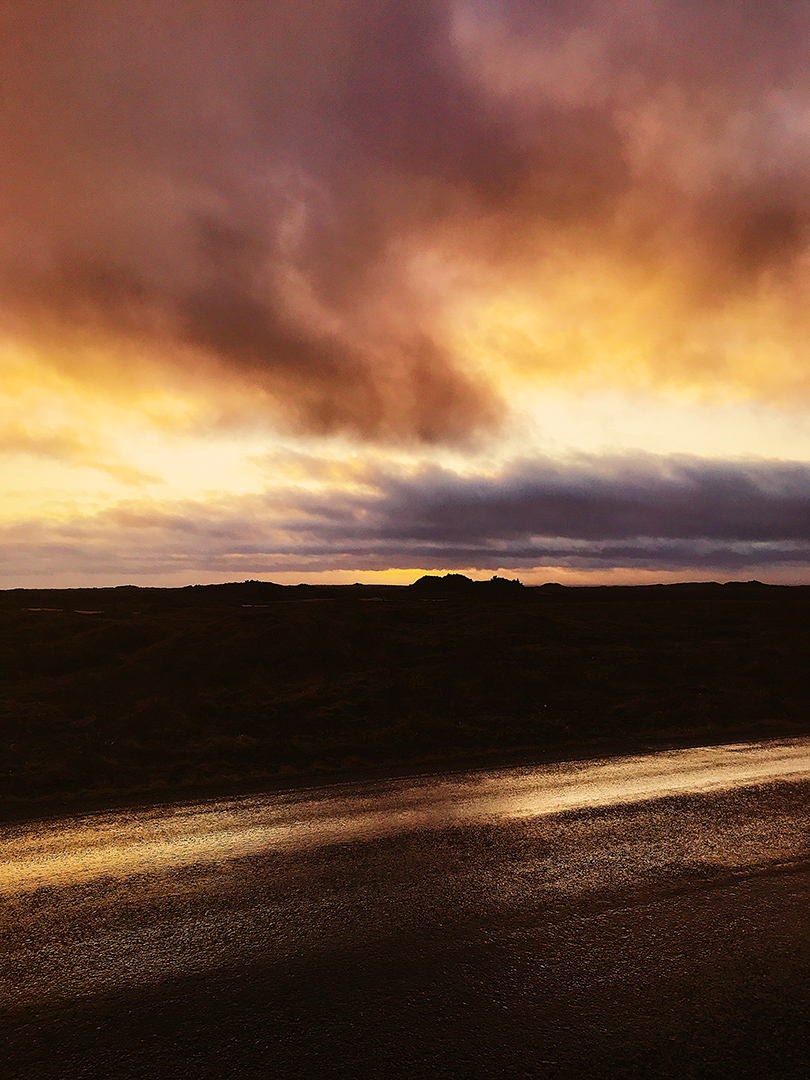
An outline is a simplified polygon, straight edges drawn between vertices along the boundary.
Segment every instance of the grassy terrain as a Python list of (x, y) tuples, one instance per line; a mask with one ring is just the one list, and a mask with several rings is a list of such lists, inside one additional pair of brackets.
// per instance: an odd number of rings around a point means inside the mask
[(800, 730), (810, 717), (810, 589), (746, 585), (584, 589), (481, 587), (449, 580), (415, 587), (284, 587), (252, 583), (184, 589), (20, 590), (0, 592), (0, 796), (9, 803), (87, 793), (109, 794), (353, 768), (419, 764), (486, 752), (539, 751), (597, 740), (684, 736), (707, 739)]

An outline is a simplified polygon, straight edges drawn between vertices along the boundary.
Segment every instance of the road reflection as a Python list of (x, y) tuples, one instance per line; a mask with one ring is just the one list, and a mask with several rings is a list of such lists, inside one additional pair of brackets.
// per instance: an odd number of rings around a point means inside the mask
[(203, 802), (175, 807), (112, 812), (19, 827), (0, 841), (0, 895), (8, 897), (40, 888), (82, 884), (103, 877), (121, 878), (166, 872), (195, 864), (213, 863), (278, 850), (303, 848), (489, 820), (525, 819), (579, 809), (619, 806), (669, 796), (722, 791), (774, 781), (810, 778), (810, 738), (685, 749), (611, 759), (560, 763), (543, 766), (380, 781), (247, 798)]

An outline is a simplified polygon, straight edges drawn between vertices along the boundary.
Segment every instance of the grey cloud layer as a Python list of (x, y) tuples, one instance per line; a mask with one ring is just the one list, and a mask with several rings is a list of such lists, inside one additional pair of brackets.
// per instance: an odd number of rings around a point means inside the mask
[(682, 283), (705, 303), (749, 287), (766, 273), (788, 276), (807, 245), (810, 89), (805, 57), (810, 7), (804, 0), (758, 4), (680, 0), (651, 4), (620, 2), (453, 4), (439, 0), (283, 0), (234, 4), (96, 0), (11, 0), (0, 15), (0, 64), (4, 79), (0, 280), (6, 325), (16, 334), (44, 339), (56, 363), (101, 383), (109, 375), (87, 356), (87, 344), (106, 343), (106, 365), (132, 369), (146, 352), (166, 367), (209, 371), (255, 393), (290, 424), (304, 430), (353, 432), (367, 438), (458, 439), (499, 422), (499, 393), (462, 368), (445, 346), (433, 298), (408, 269), (413, 245), (478, 260), (496, 276), (508, 265), (537, 261), (539, 229), (592, 237), (619, 257), (655, 263), (688, 238)]
[(70, 571), (143, 575), (200, 570), (233, 572), (236, 577), (283, 571), (366, 570), (415, 567), (437, 569), (561, 566), (582, 569), (637, 568), (716, 572), (810, 566), (810, 466), (797, 464), (713, 463), (693, 458), (583, 459), (569, 466), (543, 460), (518, 462), (491, 477), (466, 477), (434, 467), (414, 474), (369, 468), (354, 493), (325, 490), (319, 497), (291, 487), (211, 505), (181, 504), (160, 512), (131, 505), (64, 526), (20, 525), (5, 528), (0, 572), (12, 576), (36, 564), (41, 573)]
[[(345, 525), (347, 537), (373, 534), (383, 539), (456, 543), (509, 541), (539, 537), (563, 537), (584, 541), (624, 541), (637, 537), (753, 543), (783, 541), (810, 542), (810, 467), (803, 464), (733, 464), (686, 458), (583, 459), (580, 465), (562, 465), (549, 461), (523, 461), (490, 478), (466, 477), (432, 466), (413, 476), (393, 473), (372, 477), (376, 489), (372, 495), (344, 495), (328, 505), (323, 527), (334, 538), (337, 518)], [(317, 503), (299, 503), (317, 521), (322, 514)]]

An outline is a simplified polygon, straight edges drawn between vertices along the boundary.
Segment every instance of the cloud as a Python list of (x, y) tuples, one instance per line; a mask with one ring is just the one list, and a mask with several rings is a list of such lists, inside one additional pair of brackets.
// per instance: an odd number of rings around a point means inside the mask
[(497, 372), (486, 380), (459, 344), (453, 326), (460, 297), (522, 296), (525, 309), (551, 304), (550, 318), (584, 327), (578, 343), (566, 332), (530, 342), (520, 355), (523, 375), (599, 368), (602, 378), (632, 378), (637, 366), (621, 364), (623, 338), (644, 353), (645, 379), (751, 386), (756, 393), (806, 393), (807, 282), (810, 99), (803, 45), (810, 27), (810, 7), (802, 0), (765, 5), (679, 0), (568, 3), (320, 0), (196, 4), (101, 0), (20, 0), (4, 5), (0, 34), (5, 149), (0, 181), (0, 283), (8, 335), (34, 344), (53, 366), (118, 395), (163, 379), (198, 390), (216, 416), (223, 385), (241, 408), (296, 430), (383, 440), (460, 441), (497, 426), (505, 414)]
[(60, 460), (74, 460), (87, 452), (87, 446), (74, 432), (33, 430), (21, 422), (0, 423), (0, 453), (22, 453)]
[(4, 528), (1, 561), (6, 581), (24, 574), (118, 574), (121, 580), (152, 575), (226, 572), (237, 578), (259, 574), (419, 567), (436, 570), (559, 567), (607, 571), (615, 568), (726, 573), (792, 567), (800, 574), (810, 566), (810, 466), (790, 463), (716, 462), (690, 458), (582, 458), (566, 463), (542, 459), (517, 461), (491, 475), (464, 475), (436, 466), (415, 471), (378, 465), (355, 468), (352, 488), (331, 485), (316, 461), (314, 476), (323, 483), (317, 490), (281, 485), (264, 493), (206, 503), (182, 502), (171, 504), (128, 503), (96, 515), (58, 523), (20, 523)]
[(358, 514), (363, 530), (374, 529), (387, 538), (457, 542), (568, 538), (578, 541), (618, 541), (646, 537), (664, 541), (695, 540), (755, 543), (781, 541), (810, 541), (810, 468), (802, 464), (712, 462), (688, 457), (582, 458), (579, 462), (564, 464), (541, 460), (518, 462), (492, 477), (467, 477), (432, 466), (412, 475), (388, 474), (381, 478), (374, 496), (346, 496), (347, 516), (352, 522)]
[[(99, 384), (118, 384), (117, 367), (138, 369), (146, 379), (199, 375), (214, 386), (225, 379), (284, 423), (318, 433), (342, 430), (380, 439), (457, 440), (497, 422), (498, 395), (460, 367), (432, 331), (423, 300), (397, 270), (388, 250), (399, 242), (398, 218), (390, 207), (405, 194), (395, 147), (425, 127), (397, 98), (419, 73), (436, 25), (430, 4), (414, 5), (414, 17), (395, 17), (389, 4), (372, 13), (359, 4), (266, 4), (165, 6), (137, 0), (125, 13), (113, 4), (11, 5), (0, 58), (10, 91), (3, 116), (13, 144), (0, 183), (6, 209), (0, 274), (10, 326), (20, 337), (31, 337), (63, 369)], [(379, 96), (393, 77), (394, 112), (380, 125)], [(426, 118), (438, 104), (432, 90), (421, 106)]]
[(0, 455), (15, 455), (20, 454), (57, 461), (70, 465), (90, 468), (103, 472), (127, 485), (140, 485), (150, 483), (160, 483), (159, 478), (111, 457), (92, 437), (82, 437), (74, 430), (66, 428), (56, 429), (46, 429), (20, 421), (4, 422), (0, 419)]

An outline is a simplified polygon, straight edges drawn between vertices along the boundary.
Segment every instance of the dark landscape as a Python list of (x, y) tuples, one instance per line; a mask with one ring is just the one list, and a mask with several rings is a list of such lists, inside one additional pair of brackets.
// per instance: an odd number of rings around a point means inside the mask
[(0, 1020), (3, 1080), (147, 1078), (402, 1077), (672, 1080), (804, 1080), (807, 1074), (808, 966), (807, 738), (809, 707), (810, 590), (752, 583), (577, 589), (446, 575), (403, 586), (281, 586), (259, 582), (175, 589), (12, 590), (1, 594), (4, 826), (0, 835)]
[(496, 760), (544, 760), (548, 755), (577, 756), (635, 746), (709, 742), (807, 732), (810, 713), (810, 588), (745, 583), (573, 588), (551, 584), (531, 588), (501, 579), (475, 583), (460, 575), (424, 578), (410, 586), (284, 586), (255, 581), (174, 589), (124, 587), (107, 589), (9, 590), (0, 593), (0, 689), (2, 704), (0, 793), (11, 814), (79, 798), (105, 801), (139, 794), (159, 798), (178, 792), (237, 790), (241, 786), (296, 782)]

